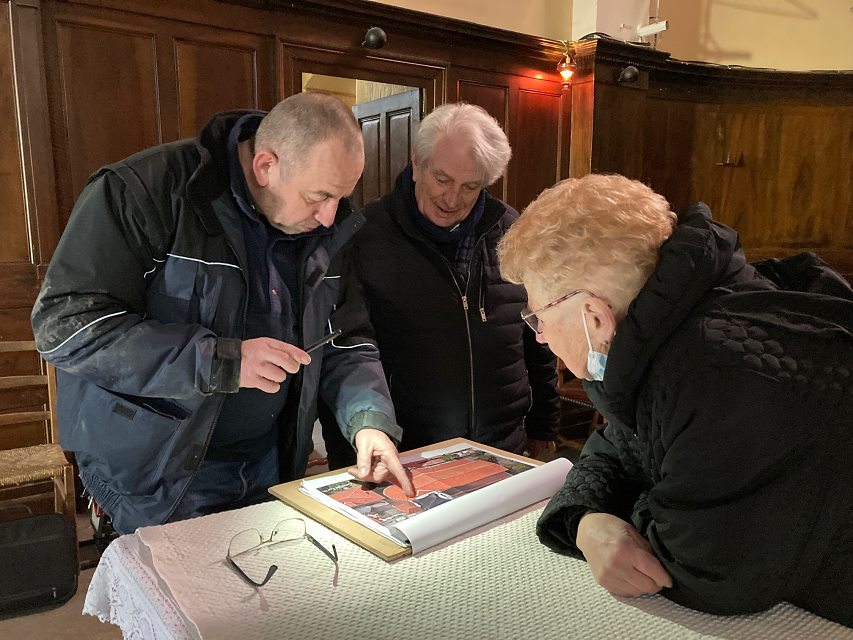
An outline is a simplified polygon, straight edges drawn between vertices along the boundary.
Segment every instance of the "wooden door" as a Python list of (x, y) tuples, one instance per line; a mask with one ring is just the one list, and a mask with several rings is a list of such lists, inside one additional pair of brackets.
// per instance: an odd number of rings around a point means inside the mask
[(360, 207), (369, 202), (380, 197), (392, 189), (397, 176), (408, 164), (412, 151), (412, 142), (421, 118), (421, 89), (414, 89), (394, 95), (356, 105), (352, 109), (361, 127), (364, 138), (366, 159), (364, 172), (356, 187), (352, 200)]

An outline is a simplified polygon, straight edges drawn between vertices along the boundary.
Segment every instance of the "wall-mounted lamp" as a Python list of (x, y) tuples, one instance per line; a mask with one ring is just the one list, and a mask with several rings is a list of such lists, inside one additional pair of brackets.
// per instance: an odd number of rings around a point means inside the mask
[(557, 64), (556, 69), (560, 75), (564, 86), (571, 84), (572, 78), (576, 70), (576, 66), (573, 60), (571, 51), (569, 41), (562, 41), (564, 45), (565, 50), (561, 61)]

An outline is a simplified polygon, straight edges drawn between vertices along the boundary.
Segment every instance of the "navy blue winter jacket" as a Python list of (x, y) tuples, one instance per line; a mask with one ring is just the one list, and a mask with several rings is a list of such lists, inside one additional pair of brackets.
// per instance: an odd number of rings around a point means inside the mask
[[(75, 452), (83, 482), (120, 532), (167, 521), (200, 466), (225, 397), (239, 389), (240, 348), (247, 304), (246, 257), (239, 216), (228, 187), (226, 145), (228, 132), (244, 111), (216, 115), (196, 139), (173, 142), (145, 150), (95, 173), (81, 194), (50, 265), (31, 316), (38, 349), (58, 370), (60, 440), (65, 449)], [(345, 335), (322, 352), (312, 353), (312, 362), (292, 379), (287, 406), (280, 416), (279, 443), (281, 481), (303, 476), (309, 454), (318, 393), (333, 407), (350, 440), (361, 426), (378, 427), (399, 441), (400, 436), (377, 351), (368, 327), (347, 324)], [(334, 234), (307, 239), (299, 263), (301, 344), (310, 344), (337, 326), (337, 312), (363, 316), (351, 309), (364, 303), (345, 286), (340, 262), (331, 268), (332, 259), (363, 223), (363, 216), (341, 200)]]

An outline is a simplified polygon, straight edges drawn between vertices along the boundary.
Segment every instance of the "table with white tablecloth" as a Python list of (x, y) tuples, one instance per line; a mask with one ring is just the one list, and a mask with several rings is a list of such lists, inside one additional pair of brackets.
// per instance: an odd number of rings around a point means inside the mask
[(517, 639), (623, 638), (656, 640), (704, 638), (798, 640), (853, 640), (853, 631), (784, 603), (762, 613), (747, 616), (719, 617), (685, 609), (659, 596), (614, 598), (595, 583), (585, 562), (556, 554), (541, 545), (533, 532), (542, 504), (419, 554), (388, 563), (312, 520), (307, 521), (308, 532), (326, 545), (335, 544), (339, 555), (338, 568), (310, 543), (270, 551), (279, 570), (263, 588), (250, 587), (224, 560), (229, 542), (237, 532), (252, 527), (267, 536), (278, 521), (301, 514), (278, 501), (161, 526), (142, 528), (132, 535), (121, 536), (107, 548), (92, 579), (83, 612), (120, 626), (126, 638), (338, 639)]

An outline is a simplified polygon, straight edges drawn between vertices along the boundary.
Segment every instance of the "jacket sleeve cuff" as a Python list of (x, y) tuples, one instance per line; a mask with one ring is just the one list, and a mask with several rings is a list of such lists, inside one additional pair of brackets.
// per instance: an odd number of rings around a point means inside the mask
[(533, 425), (528, 423), (524, 426), (529, 440), (553, 441), (557, 439), (557, 432), (554, 427), (544, 424), (539, 424)]
[(570, 506), (553, 509), (546, 508), (537, 524), (536, 532), (541, 542), (555, 552), (581, 559), (585, 559), (576, 544), (577, 530), (580, 520), (588, 511), (586, 507), (579, 505)]
[(347, 437), (351, 444), (354, 443), (354, 438), (358, 431), (365, 428), (371, 428), (379, 430), (385, 433), (398, 445), (402, 439), (403, 432), (401, 428), (390, 418), (384, 414), (376, 411), (365, 410), (354, 414), (347, 424)]
[(235, 393), (239, 391), (241, 362), (241, 339), (217, 337), (216, 351), (211, 370), (209, 390), (212, 393)]

